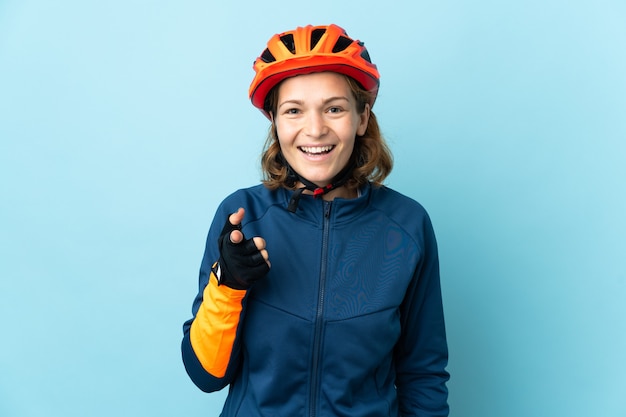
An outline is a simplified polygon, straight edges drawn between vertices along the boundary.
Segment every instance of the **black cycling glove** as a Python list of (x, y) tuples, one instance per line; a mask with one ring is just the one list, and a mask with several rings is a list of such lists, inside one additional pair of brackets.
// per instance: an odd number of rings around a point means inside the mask
[(264, 277), (269, 271), (269, 266), (256, 246), (253, 239), (244, 239), (238, 243), (233, 243), (230, 238), (231, 232), (235, 230), (241, 230), (241, 225), (234, 225), (227, 219), (226, 223), (218, 239), (218, 245), (220, 253), (220, 257), (218, 261), (214, 266), (212, 270), (217, 278), (219, 285), (225, 285), (231, 288), (241, 290), (246, 290), (250, 288), (254, 282)]

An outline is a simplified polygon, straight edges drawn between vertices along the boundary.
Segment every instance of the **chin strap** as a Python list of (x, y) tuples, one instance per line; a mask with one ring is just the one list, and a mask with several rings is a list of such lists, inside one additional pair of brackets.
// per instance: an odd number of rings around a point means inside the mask
[(334, 177), (328, 185), (321, 187), (303, 177), (293, 170), (293, 168), (284, 160), (288, 170), (289, 182), (294, 185), (298, 182), (301, 182), (305, 186), (295, 190), (290, 200), (288, 207), (288, 211), (295, 213), (297, 209), (299, 201), (303, 191), (308, 190), (313, 192), (314, 198), (317, 198), (333, 190), (342, 186), (351, 178), (353, 169), (355, 164), (351, 162), (341, 171)]

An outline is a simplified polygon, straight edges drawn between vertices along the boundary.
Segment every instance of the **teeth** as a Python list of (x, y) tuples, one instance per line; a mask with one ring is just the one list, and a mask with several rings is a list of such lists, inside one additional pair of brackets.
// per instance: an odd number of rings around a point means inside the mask
[(300, 149), (304, 152), (311, 154), (319, 154), (328, 152), (332, 150), (333, 146), (318, 146), (316, 147), (300, 147)]

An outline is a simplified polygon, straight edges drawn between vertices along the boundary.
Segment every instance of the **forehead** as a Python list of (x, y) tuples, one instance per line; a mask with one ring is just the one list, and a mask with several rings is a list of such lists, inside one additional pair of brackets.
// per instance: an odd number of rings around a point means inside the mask
[(281, 83), (278, 90), (279, 101), (292, 98), (301, 100), (318, 98), (339, 97), (351, 98), (350, 87), (344, 75), (332, 72), (317, 72), (319, 73), (303, 74), (288, 78)]

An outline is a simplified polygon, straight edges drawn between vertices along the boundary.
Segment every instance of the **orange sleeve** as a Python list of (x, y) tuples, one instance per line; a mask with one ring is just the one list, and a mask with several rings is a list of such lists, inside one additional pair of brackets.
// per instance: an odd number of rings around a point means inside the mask
[(190, 333), (190, 340), (192, 348), (205, 371), (218, 378), (224, 377), (230, 360), (243, 307), (243, 299), (248, 291), (233, 289), (224, 285), (218, 286), (216, 276), (212, 272), (208, 283), (203, 292), (203, 300), (191, 326)]

